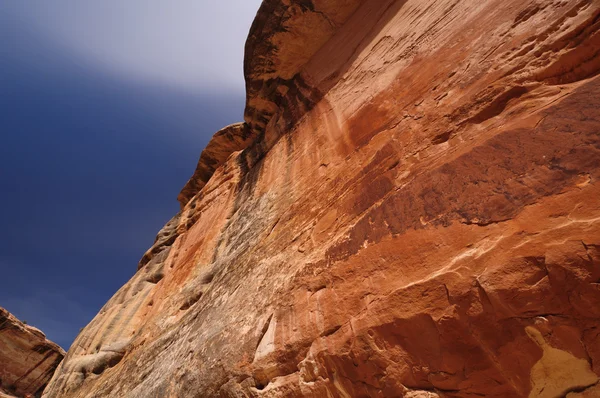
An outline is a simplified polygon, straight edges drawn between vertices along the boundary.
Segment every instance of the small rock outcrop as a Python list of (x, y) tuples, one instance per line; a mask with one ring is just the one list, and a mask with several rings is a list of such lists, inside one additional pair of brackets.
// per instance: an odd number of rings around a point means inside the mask
[(0, 397), (39, 397), (54, 373), (58, 365), (66, 354), (58, 345), (47, 340), (45, 335), (38, 329), (23, 323), (7, 311), (0, 307)]
[(219, 131), (202, 155), (195, 173), (179, 196), (182, 210), (163, 229), (140, 263), (136, 275), (114, 295), (77, 339), (45, 391), (45, 398), (96, 397), (259, 397), (582, 398), (599, 396), (600, 382), (600, 0), (263, 0), (246, 46), (247, 103), (244, 122)]
[(240, 151), (248, 147), (255, 137), (253, 131), (244, 123), (238, 123), (226, 127), (217, 132), (212, 138), (201, 154), (197, 167), (193, 175), (179, 194), (178, 199), (182, 208), (204, 187), (216, 170), (219, 167), (227, 160), (229, 156), (235, 152)]

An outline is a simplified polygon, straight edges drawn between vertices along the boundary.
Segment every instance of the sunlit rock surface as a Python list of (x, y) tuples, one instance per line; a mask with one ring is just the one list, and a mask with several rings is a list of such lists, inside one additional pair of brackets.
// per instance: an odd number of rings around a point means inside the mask
[(49, 381), (58, 365), (66, 353), (58, 345), (47, 340), (45, 335), (38, 329), (23, 323), (6, 310), (0, 307), (0, 398), (9, 397), (40, 396), (44, 388)]
[(449, 0), (265, 1), (260, 9), (246, 45), (247, 105), (244, 124), (226, 141), (218, 134), (202, 156), (196, 172), (181, 194), (182, 211), (161, 231), (154, 246), (144, 255), (136, 275), (106, 305), (78, 337), (45, 392), (45, 397), (532, 397), (598, 397), (600, 366), (600, 91), (600, 1)]

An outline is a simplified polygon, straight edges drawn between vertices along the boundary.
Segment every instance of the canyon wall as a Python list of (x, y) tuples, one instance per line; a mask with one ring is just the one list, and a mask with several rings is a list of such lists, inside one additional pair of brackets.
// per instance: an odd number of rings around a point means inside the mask
[(600, 397), (600, 77), (600, 1), (552, 0), (264, 0), (249, 34), (244, 65), (247, 87), (245, 122), (222, 129), (202, 155), (195, 173), (180, 195), (181, 211), (159, 232), (156, 242), (141, 259), (138, 271), (79, 335), (45, 391), (44, 397), (497, 397)]
[(66, 354), (58, 345), (47, 340), (45, 335), (39, 330), (20, 321), (6, 310), (0, 307), (0, 398), (9, 397), (40, 396), (44, 388), (51, 378), (58, 365)]

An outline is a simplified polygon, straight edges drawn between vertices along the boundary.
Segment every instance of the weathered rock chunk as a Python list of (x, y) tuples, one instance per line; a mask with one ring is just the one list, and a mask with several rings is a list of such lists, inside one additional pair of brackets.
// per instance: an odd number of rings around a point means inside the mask
[(66, 354), (59, 346), (47, 339), (43, 332), (20, 321), (6, 310), (0, 307), (0, 397), (6, 397), (40, 396), (44, 388), (51, 378), (58, 365)]

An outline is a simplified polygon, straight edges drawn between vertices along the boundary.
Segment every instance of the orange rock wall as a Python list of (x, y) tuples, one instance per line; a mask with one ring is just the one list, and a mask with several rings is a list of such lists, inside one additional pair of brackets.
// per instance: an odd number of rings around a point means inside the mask
[(181, 211), (162, 231), (142, 261), (138, 273), (114, 296), (75, 341), (44, 397), (193, 397), (197, 396), (248, 397), (591, 397), (599, 391), (600, 357), (600, 111), (600, 1), (467, 0), (277, 1), (264, 1), (246, 46), (247, 109), (246, 126), (253, 135), (208, 173)]

